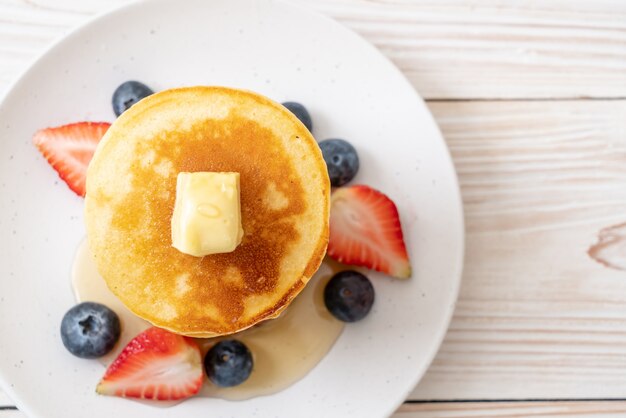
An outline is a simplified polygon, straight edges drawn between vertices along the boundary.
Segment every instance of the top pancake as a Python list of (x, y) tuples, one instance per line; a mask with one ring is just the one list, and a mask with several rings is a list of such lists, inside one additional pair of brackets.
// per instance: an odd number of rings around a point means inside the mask
[[(131, 311), (155, 325), (184, 335), (207, 337), (233, 333), (278, 315), (303, 288), (319, 266), (327, 247), (330, 186), (325, 164), (318, 146), (306, 127), (284, 107), (262, 96), (250, 92), (218, 87), (192, 87), (164, 91), (146, 98), (122, 114), (110, 128), (100, 143), (88, 169), (85, 217), (89, 244), (99, 271), (110, 288)], [(171, 246), (170, 223), (175, 201), (177, 174), (184, 171), (239, 172), (243, 240), (234, 252), (198, 257), (183, 254)]]

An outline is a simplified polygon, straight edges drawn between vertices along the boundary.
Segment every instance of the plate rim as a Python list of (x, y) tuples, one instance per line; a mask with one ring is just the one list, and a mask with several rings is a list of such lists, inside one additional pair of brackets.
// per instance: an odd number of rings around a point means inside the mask
[[(421, 367), (416, 368), (416, 373), (411, 380), (411, 384), (405, 391), (398, 391), (398, 395), (393, 399), (388, 399), (389, 408), (385, 416), (389, 417), (406, 401), (408, 396), (423, 378), (440, 349), (449, 328), (458, 303), (465, 263), (466, 247), (466, 235), (465, 214), (458, 174), (455, 167), (450, 150), (438, 124), (423, 98), (396, 64), (366, 38), (337, 20), (323, 13), (306, 6), (294, 3), (288, 0), (230, 0), (230, 3), (255, 1), (261, 3), (294, 9), (301, 13), (315, 16), (318, 19), (322, 19), (334, 25), (346, 34), (356, 39), (365, 47), (385, 61), (390, 70), (400, 77), (407, 88), (424, 109), (427, 117), (443, 145), (446, 157), (447, 171), (451, 171), (454, 191), (454, 216), (459, 227), (455, 233), (458, 249), (453, 259), (457, 260), (450, 290), (453, 301), (446, 311), (443, 322), (444, 326), (440, 327), (432, 339), (437, 342), (432, 347)], [(95, 23), (101, 20), (118, 14), (122, 14), (131, 9), (145, 7), (151, 4), (176, 2), (176, 0), (131, 0), (130, 2), (113, 7), (95, 14), (58, 36), (38, 54), (29, 63), (8, 85), (0, 99), (0, 108), (7, 101), (41, 61)], [(27, 415), (31, 415), (29, 406), (21, 401), (21, 397), (13, 391), (11, 386), (0, 371), (0, 388), (7, 393), (18, 409)]]

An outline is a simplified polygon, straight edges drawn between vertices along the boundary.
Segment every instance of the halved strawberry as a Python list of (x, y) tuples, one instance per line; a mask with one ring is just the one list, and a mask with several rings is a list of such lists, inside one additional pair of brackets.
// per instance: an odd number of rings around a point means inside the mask
[(202, 357), (198, 346), (193, 340), (156, 327), (152, 327), (136, 336), (123, 350), (106, 371), (95, 391), (99, 394), (142, 399), (161, 400), (180, 400), (197, 394), (203, 382)]
[(74, 192), (80, 196), (85, 196), (85, 188), (86, 170), (99, 141), (110, 127), (110, 123), (100, 122), (80, 122), (41, 130), (33, 136), (33, 142), (49, 163)]
[(398, 278), (408, 278), (411, 274), (411, 269), (404, 241), (397, 209), (394, 203), (383, 193), (364, 185), (336, 188), (331, 197), (330, 226), (330, 234), (327, 254), (338, 261), (346, 264), (362, 266), (379, 271)]

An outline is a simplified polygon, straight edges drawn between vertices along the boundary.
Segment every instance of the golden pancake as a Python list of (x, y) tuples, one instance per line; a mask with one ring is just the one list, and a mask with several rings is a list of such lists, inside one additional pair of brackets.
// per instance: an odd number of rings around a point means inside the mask
[[(318, 146), (306, 127), (284, 107), (255, 93), (220, 87), (192, 87), (164, 91), (146, 98), (121, 115), (110, 128), (100, 143), (88, 169), (85, 213), (88, 241), (99, 271), (112, 291), (132, 312), (157, 326), (188, 336), (207, 337), (237, 332), (264, 320), (278, 316), (300, 292), (320, 265), (327, 246), (330, 186), (325, 164)], [(172, 247), (170, 224), (176, 196), (176, 181), (178, 172), (240, 172), (241, 217), (244, 234), (241, 244), (233, 252), (196, 257), (185, 254)]]

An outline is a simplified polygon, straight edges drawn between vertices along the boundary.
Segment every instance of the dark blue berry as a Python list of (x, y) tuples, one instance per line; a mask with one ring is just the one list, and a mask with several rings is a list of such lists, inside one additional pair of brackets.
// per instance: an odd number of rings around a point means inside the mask
[(70, 309), (63, 317), (60, 330), (62, 341), (67, 350), (75, 356), (83, 358), (95, 358), (100, 357), (106, 354), (114, 347), (120, 336), (121, 328), (119, 319), (116, 313), (104, 305), (92, 302), (83, 302)]
[(148, 87), (142, 83), (130, 80), (123, 83), (117, 88), (113, 94), (112, 99), (113, 110), (114, 110), (116, 116), (120, 116), (125, 111), (129, 109), (133, 105), (142, 99), (155, 93)]
[(285, 102), (281, 104), (284, 106), (294, 114), (307, 128), (311, 133), (313, 128), (311, 116), (307, 110), (302, 104), (295, 102)]
[(351, 270), (347, 270), (338, 273), (332, 277), (325, 287), (324, 296), (325, 304), (330, 313), (338, 319), (345, 322), (354, 322), (362, 319), (368, 314), (374, 302), (375, 296), (374, 289), (368, 278), (359, 272)]
[(253, 366), (253, 361), (252, 356), (247, 346), (237, 340), (223, 340), (214, 345), (208, 352), (204, 359), (204, 365), (208, 378), (216, 385), (222, 387), (229, 387), (238, 385), (247, 380), (251, 373)]
[(332, 186), (337, 187), (345, 185), (355, 177), (359, 168), (359, 159), (356, 150), (351, 144), (344, 140), (340, 139), (328, 139), (318, 143), (322, 151), (323, 157), (326, 163), (330, 180)]

